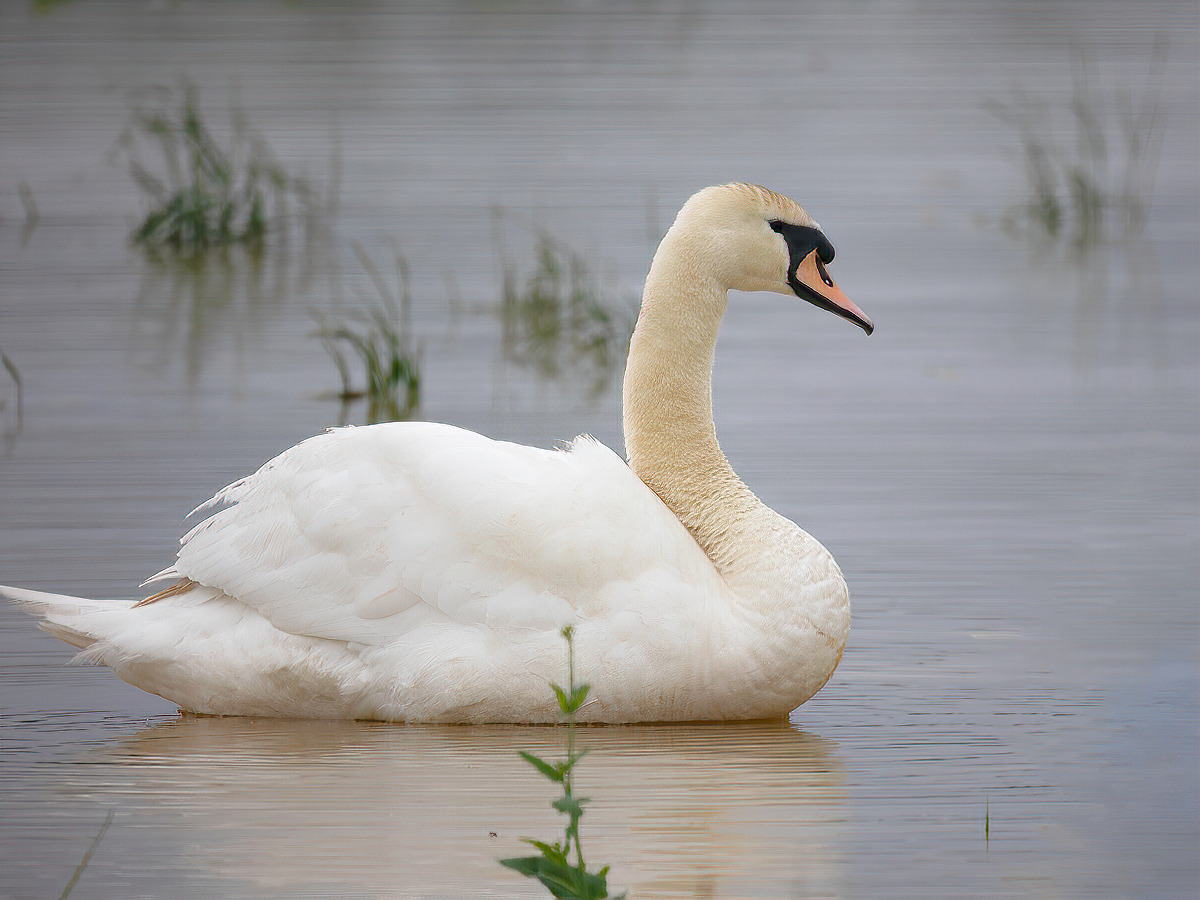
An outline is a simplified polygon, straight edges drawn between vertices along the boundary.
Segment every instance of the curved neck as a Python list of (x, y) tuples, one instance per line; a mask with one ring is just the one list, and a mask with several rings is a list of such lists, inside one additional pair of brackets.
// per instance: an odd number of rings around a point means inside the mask
[(635, 474), (656, 493), (696, 540), (728, 587), (740, 613), (756, 623), (756, 654), (794, 662), (799, 647), (805, 659), (793, 669), (803, 677), (808, 696), (823, 684), (838, 663), (849, 628), (849, 598), (839, 568), (827, 551), (799, 527), (763, 504), (737, 476), (718, 445), (712, 413), (711, 380), (715, 344), (727, 301), (728, 284), (714, 270), (711, 249), (674, 226), (661, 245), (648, 275), (638, 323), (632, 336), (623, 389), (624, 428), (628, 460)]
[(745, 546), (739, 539), (755, 526), (761, 529), (763, 513), (775, 517), (737, 476), (718, 445), (712, 414), (711, 379), (714, 351), (721, 320), (727, 304), (727, 291), (687, 249), (665, 240), (650, 269), (637, 325), (632, 336), (623, 389), (624, 428), (627, 454), (631, 467), (685, 525), (724, 577), (743, 567)]

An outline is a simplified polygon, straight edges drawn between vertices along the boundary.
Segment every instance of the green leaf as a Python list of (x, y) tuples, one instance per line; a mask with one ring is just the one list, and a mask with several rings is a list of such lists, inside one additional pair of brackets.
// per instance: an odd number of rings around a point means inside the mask
[(561, 863), (564, 865), (568, 865), (567, 854), (569, 851), (569, 846), (562, 845), (557, 842), (552, 844), (530, 838), (522, 838), (522, 841), (531, 845), (540, 850), (544, 857)]
[(576, 687), (571, 697), (572, 711), (576, 710), (583, 705), (590, 689), (590, 684), (585, 683)]
[(552, 801), (552, 807), (556, 810), (573, 818), (581, 817), (584, 811), (582, 804), (589, 802), (588, 798), (577, 798), (569, 796), (565, 796)]
[(603, 900), (608, 897), (606, 880), (603, 874), (589, 873), (583, 868), (567, 865), (544, 857), (532, 856), (498, 860), (502, 865), (529, 877), (537, 878), (559, 900)]
[(546, 777), (555, 782), (561, 783), (564, 779), (565, 771), (561, 764), (556, 765), (548, 763), (535, 755), (525, 751), (519, 751), (520, 755)]
[(519, 872), (528, 877), (538, 877), (543, 857), (537, 856), (527, 856), (529, 857), (506, 858), (498, 860), (501, 865)]
[(570, 700), (567, 694), (562, 687), (552, 682), (551, 686), (558, 700), (559, 706), (564, 715), (569, 715), (573, 711), (570, 705)]
[(579, 709), (584, 703), (590, 688), (589, 684), (575, 686), (569, 695), (560, 685), (550, 684), (558, 700), (559, 706), (564, 715), (569, 716)]

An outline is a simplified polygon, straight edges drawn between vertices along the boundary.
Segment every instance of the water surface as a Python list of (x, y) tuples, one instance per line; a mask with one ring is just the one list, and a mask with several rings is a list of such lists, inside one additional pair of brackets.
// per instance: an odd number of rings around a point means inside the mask
[[(0, 39), (0, 345), (23, 377), (19, 423), (13, 384), (0, 380), (0, 582), (92, 596), (134, 596), (137, 583), (169, 562), (189, 509), (295, 441), (364, 412), (329, 400), (338, 376), (316, 340), (312, 315), (372, 294), (351, 243), (383, 262), (395, 240), (410, 263), (424, 386), (420, 416), (539, 446), (588, 432), (620, 448), (619, 371), (566, 366), (557, 376), (504, 349), (500, 252), (527, 266), (538, 229), (577, 249), (613, 298), (636, 296), (654, 245), (682, 200), (700, 186), (736, 179), (761, 182), (803, 202), (836, 243), (838, 282), (878, 323), (874, 336), (777, 295), (734, 295), (719, 346), (714, 394), (720, 437), (737, 470), (765, 500), (820, 538), (840, 559), (854, 594), (854, 633), (835, 678), (784, 725), (586, 729), (580, 790), (596, 799), (583, 824), (589, 853), (631, 897), (1193, 896), (1199, 886), (1197, 643), (1200, 437), (1196, 7), (1191, 3), (760, 3), (734, 5), (388, 4), (58, 4), (41, 12), (6, 7)], [(18, 898), (59, 895), (111, 811), (112, 819), (71, 896), (282, 897), (540, 896), (493, 859), (521, 852), (520, 835), (554, 836), (550, 792), (514, 751), (553, 752), (563, 735), (554, 729), (452, 728), (189, 719), (99, 670), (65, 667), (72, 650), (41, 634), (16, 610), (0, 609), (3, 741), (0, 894)], [(149, 259), (126, 241), (144, 204), (112, 150), (134, 107), (186, 79), (195, 85), (214, 128), (224, 136), (234, 107), (330, 201), (319, 229), (255, 260), (239, 251), (195, 269)], [(986, 108), (990, 98), (1047, 105), (1058, 141), (1073, 140), (1069, 104), (1084, 90), (1115, 124), (1125, 88), (1156, 91), (1163, 123), (1146, 230), (1086, 247), (1008, 234), (1000, 220), (1026, 193), (1018, 134)], [(1164, 36), (1168, 54), (1158, 82), (1151, 78)], [(21, 202), (22, 181), (36, 200), (36, 220)]]

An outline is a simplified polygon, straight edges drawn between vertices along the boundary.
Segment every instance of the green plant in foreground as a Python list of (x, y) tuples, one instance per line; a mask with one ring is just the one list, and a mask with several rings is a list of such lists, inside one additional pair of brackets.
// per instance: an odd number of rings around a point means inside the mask
[[(317, 334), (338, 370), (342, 385), (339, 397), (344, 403), (365, 397), (368, 402), (368, 422), (405, 420), (418, 408), (420, 396), (420, 368), (418, 355), (410, 346), (407, 318), (411, 300), (407, 267), (401, 254), (394, 249), (398, 289), (393, 291), (364, 249), (356, 243), (354, 250), (376, 289), (378, 301), (350, 314), (349, 318), (359, 324), (332, 323), (324, 315), (316, 314), (319, 327)], [(354, 389), (343, 345), (348, 346), (359, 358), (364, 368), (365, 384), (362, 390)]]
[[(291, 198), (306, 209), (310, 223), (315, 209), (313, 193), (306, 181), (289, 176), (264, 142), (248, 126), (243, 117), (234, 115), (232, 141), (227, 149), (220, 145), (203, 119), (194, 86), (187, 86), (176, 114), (167, 106), (154, 112), (137, 111), (118, 139), (118, 150), (125, 155), (131, 176), (153, 205), (131, 237), (134, 242), (152, 249), (165, 248), (184, 253), (197, 253), (212, 247), (234, 244), (261, 245), (268, 231), (286, 221)], [(142, 162), (142, 144), (156, 145), (163, 160), (156, 172)]]
[[(597, 872), (588, 872), (584, 859), (580, 836), (580, 822), (588, 799), (574, 796), (572, 779), (574, 767), (588, 752), (575, 749), (575, 715), (586, 699), (590, 685), (577, 685), (575, 681), (572, 626), (565, 626), (561, 632), (567, 643), (568, 661), (568, 689), (551, 683), (561, 711), (567, 722), (567, 750), (564, 760), (552, 763), (526, 751), (520, 751), (521, 756), (550, 781), (562, 786), (563, 795), (552, 802), (552, 807), (568, 818), (563, 840), (549, 843), (529, 838), (521, 839), (540, 851), (538, 855), (501, 859), (501, 864), (529, 877), (538, 879), (559, 900), (598, 900), (609, 897), (606, 879), (609, 867), (605, 866)], [(626, 895), (620, 894), (613, 900), (620, 900)]]

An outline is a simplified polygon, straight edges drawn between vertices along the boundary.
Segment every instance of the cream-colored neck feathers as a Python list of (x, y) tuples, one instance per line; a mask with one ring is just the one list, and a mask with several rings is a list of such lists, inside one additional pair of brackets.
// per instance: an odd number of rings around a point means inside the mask
[(726, 292), (709, 277), (681, 278), (681, 267), (664, 263), (661, 249), (647, 280), (641, 312), (631, 343), (624, 384), (624, 425), (627, 454), (634, 472), (664, 500), (721, 571), (729, 549), (730, 527), (762, 504), (738, 478), (718, 445), (712, 413), (711, 374), (716, 337), (727, 299)]
[[(811, 539), (790, 522), (768, 509), (736, 475), (718, 444), (712, 414), (711, 383), (714, 349), (730, 288), (789, 291), (786, 282), (787, 258), (783, 241), (770, 230), (769, 220), (780, 218), (802, 225), (813, 222), (793, 201), (752, 185), (728, 185), (700, 192), (685, 205), (655, 255), (647, 280), (639, 319), (631, 341), (623, 393), (625, 441), (630, 465), (686, 526), (732, 588), (741, 595), (763, 593), (764, 556), (804, 554)], [(775, 557), (765, 568), (775, 573), (788, 562)]]

